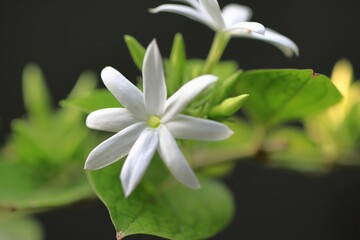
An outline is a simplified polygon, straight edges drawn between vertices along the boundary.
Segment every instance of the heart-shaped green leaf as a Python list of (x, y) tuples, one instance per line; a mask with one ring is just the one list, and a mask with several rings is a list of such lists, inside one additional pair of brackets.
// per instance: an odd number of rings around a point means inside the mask
[(201, 190), (192, 190), (185, 187), (177, 182), (169, 175), (159, 159), (155, 158), (141, 183), (129, 198), (125, 199), (121, 187), (119, 180), (119, 174), (122, 164), (117, 163), (103, 169), (89, 172), (89, 177), (95, 190), (98, 195), (108, 208), (113, 222), (118, 233), (118, 238), (134, 234), (149, 234), (171, 239), (203, 239), (211, 236), (215, 234), (225, 227), (229, 222), (232, 216), (234, 209), (234, 205), (232, 197), (229, 191), (226, 187), (216, 180), (200, 176)]
[(280, 69), (282, 70), (258, 70), (245, 72), (240, 75), (239, 81), (237, 87), (238, 94), (250, 94), (249, 100), (245, 104), (246, 111), (255, 119), (269, 126), (277, 124), (288, 120), (292, 120), (302, 118), (325, 109), (339, 101), (341, 99), (341, 95), (329, 78), (323, 75), (314, 74), (312, 70)]

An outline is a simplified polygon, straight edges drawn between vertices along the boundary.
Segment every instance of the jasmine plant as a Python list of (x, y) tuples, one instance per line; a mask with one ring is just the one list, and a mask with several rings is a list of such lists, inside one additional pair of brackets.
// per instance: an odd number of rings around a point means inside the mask
[[(162, 58), (156, 40), (143, 44), (128, 34), (124, 38), (132, 59), (141, 73), (136, 84), (130, 81), (113, 67), (108, 66), (95, 75), (88, 72), (82, 74), (70, 95), (60, 102), (62, 109), (54, 109), (51, 105), (51, 97), (40, 69), (37, 65), (29, 65), (24, 69), (23, 84), (27, 117), (12, 122), (12, 132), (0, 154), (0, 236), (14, 236), (23, 240), (39, 240), (43, 238), (39, 225), (30, 214), (97, 197), (107, 206), (118, 240), (134, 234), (147, 234), (169, 239), (204, 239), (214, 236), (226, 228), (234, 216), (235, 210), (234, 198), (230, 190), (219, 178), (230, 174), (237, 160), (250, 159), (271, 167), (284, 167), (299, 171), (324, 173), (337, 164), (360, 164), (356, 159), (360, 135), (359, 85), (354, 82), (350, 63), (344, 60), (335, 65), (332, 79), (308, 69), (261, 69), (246, 71), (239, 68), (237, 62), (220, 60), (231, 37), (242, 37), (265, 41), (280, 49), (288, 57), (299, 55), (298, 47), (292, 40), (258, 22), (249, 22), (253, 12), (249, 7), (237, 4), (230, 4), (221, 8), (217, 0), (179, 0), (180, 3), (164, 4), (149, 10), (153, 13), (168, 12), (179, 14), (201, 23), (215, 31), (213, 43), (206, 59), (191, 59), (187, 57), (185, 39), (180, 33), (176, 34), (168, 57)], [(10, 230), (18, 224), (31, 234), (17, 234)], [(101, 78), (107, 89), (95, 88), (98, 74)]]

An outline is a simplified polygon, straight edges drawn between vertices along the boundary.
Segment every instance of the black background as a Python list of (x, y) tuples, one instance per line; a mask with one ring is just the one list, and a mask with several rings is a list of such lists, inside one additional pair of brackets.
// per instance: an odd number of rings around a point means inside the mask
[[(68, 93), (80, 73), (86, 69), (91, 69), (99, 73), (103, 67), (109, 65), (115, 67), (131, 80), (139, 74), (132, 62), (123, 40), (125, 34), (132, 35), (145, 45), (156, 37), (163, 56), (168, 56), (174, 34), (182, 31), (186, 42), (188, 57), (205, 58), (214, 34), (211, 30), (200, 24), (178, 15), (165, 13), (154, 15), (147, 12), (148, 8), (167, 2), (158, 0), (79, 0), (75, 1), (7, 0), (0, 0), (0, 141), (4, 141), (5, 137), (9, 132), (10, 119), (23, 116), (24, 112), (21, 89), (21, 75), (24, 65), (29, 62), (36, 62), (42, 67), (54, 99), (54, 105)], [(328, 239), (351, 240), (360, 239), (360, 169), (342, 167), (323, 177), (316, 177), (280, 169), (269, 169), (247, 161), (238, 164), (233, 174), (225, 180), (235, 193), (237, 208), (236, 216), (230, 227), (213, 239), (238, 239), (242, 240), (275, 239)], [(300, 57), (288, 59), (283, 56), (281, 52), (269, 44), (247, 39), (232, 39), (224, 55), (224, 59), (235, 59), (244, 69), (267, 68), (311, 68), (320, 73), (330, 75), (333, 64), (339, 59), (345, 57), (352, 61), (356, 69), (355, 74), (359, 78), (360, 60), (359, 43), (360, 3), (352, 0), (287, 0), (267, 1), (255, 0), (231, 1), (219, 0), (221, 7), (232, 1), (250, 6), (254, 12), (253, 20), (272, 28), (294, 40), (300, 48)], [(46, 240), (75, 239), (114, 239), (114, 231), (105, 209), (100, 202), (94, 203), (80, 203), (72, 207), (37, 216), (45, 224)], [(143, 236), (135, 236), (128, 239), (149, 239)]]

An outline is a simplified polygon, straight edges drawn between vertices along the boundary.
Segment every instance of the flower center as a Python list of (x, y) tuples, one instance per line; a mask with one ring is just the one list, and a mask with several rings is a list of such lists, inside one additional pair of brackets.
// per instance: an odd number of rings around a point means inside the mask
[(152, 128), (156, 128), (159, 127), (160, 123), (160, 119), (159, 117), (155, 115), (152, 115), (148, 117), (147, 122), (146, 122), (148, 126)]

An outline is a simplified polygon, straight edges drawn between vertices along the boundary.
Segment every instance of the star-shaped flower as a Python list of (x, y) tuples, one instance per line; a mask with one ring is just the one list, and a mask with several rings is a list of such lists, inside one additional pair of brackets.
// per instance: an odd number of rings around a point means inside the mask
[(252, 38), (268, 42), (279, 48), (288, 58), (294, 54), (298, 55), (299, 51), (297, 46), (293, 41), (271, 29), (265, 28), (262, 24), (255, 22), (248, 22), (252, 15), (252, 12), (250, 8), (239, 4), (230, 4), (226, 6), (221, 10), (217, 0), (176, 0), (188, 4), (189, 6), (181, 4), (163, 4), (156, 8), (150, 10), (152, 13), (167, 12), (177, 13), (204, 24), (211, 28), (216, 32), (228, 32), (232, 36), (237, 37)]
[(113, 163), (125, 156), (128, 155), (121, 171), (120, 177), (125, 195), (129, 196), (138, 184), (157, 149), (165, 164), (178, 181), (190, 188), (195, 189), (201, 187), (193, 171), (177, 145), (175, 138), (182, 139), (207, 140), (213, 141), (227, 138), (233, 133), (226, 125), (210, 120), (197, 118), (180, 114), (187, 104), (207, 87), (216, 81), (217, 77), (210, 75), (204, 75), (190, 81), (183, 86), (168, 99), (161, 56), (156, 43), (154, 39), (146, 50), (143, 66), (143, 86), (144, 92), (142, 92), (119, 72), (110, 67), (104, 68), (101, 74), (102, 79), (105, 85), (125, 108), (107, 108), (92, 112), (87, 118), (86, 123), (89, 128), (117, 133), (99, 145), (89, 154), (85, 164), (85, 169), (96, 170)]

